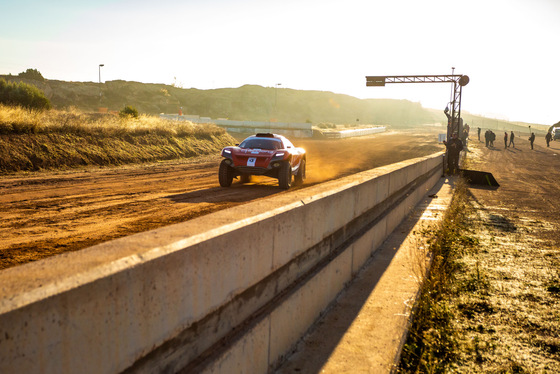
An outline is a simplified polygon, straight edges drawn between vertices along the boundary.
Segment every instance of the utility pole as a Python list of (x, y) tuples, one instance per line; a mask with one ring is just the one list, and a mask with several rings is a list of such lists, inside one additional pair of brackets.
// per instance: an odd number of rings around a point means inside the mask
[(104, 67), (104, 64), (99, 64), (99, 93), (100, 99), (102, 95), (101, 90), (101, 67)]
[(275, 86), (275, 104), (274, 113), (276, 121), (278, 121), (277, 103), (278, 91), (278, 87), (282, 84), (280, 83), (276, 83)]

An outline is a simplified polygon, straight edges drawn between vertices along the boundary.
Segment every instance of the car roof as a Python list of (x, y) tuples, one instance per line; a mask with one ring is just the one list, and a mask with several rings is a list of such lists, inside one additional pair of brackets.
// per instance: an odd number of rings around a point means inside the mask
[(285, 138), (281, 135), (270, 133), (257, 133), (257, 134), (250, 137), (254, 137), (269, 138), (275, 138), (280, 139)]
[(290, 143), (288, 139), (282, 135), (269, 133), (257, 133), (257, 134), (249, 136), (244, 140), (251, 139), (260, 138), (275, 139), (280, 141), (283, 143)]

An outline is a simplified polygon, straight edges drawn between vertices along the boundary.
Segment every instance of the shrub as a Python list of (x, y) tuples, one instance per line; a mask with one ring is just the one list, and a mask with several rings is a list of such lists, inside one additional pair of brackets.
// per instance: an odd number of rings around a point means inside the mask
[(51, 105), (50, 102), (43, 92), (35, 86), (21, 82), (17, 83), (13, 82), (8, 82), (4, 79), (0, 79), (0, 103), (2, 104), (14, 106), (21, 106), (30, 109), (50, 109)]
[(30, 68), (23, 72), (19, 73), (18, 76), (23, 78), (40, 81), (42, 82), (45, 80), (41, 73), (36, 69), (32, 69)]
[(137, 109), (131, 106), (125, 106), (119, 113), (120, 116), (123, 117), (129, 117), (138, 118), (138, 113)]

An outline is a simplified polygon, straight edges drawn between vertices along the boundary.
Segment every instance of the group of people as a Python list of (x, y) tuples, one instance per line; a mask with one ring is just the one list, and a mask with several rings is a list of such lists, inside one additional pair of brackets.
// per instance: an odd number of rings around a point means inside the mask
[(504, 133), (504, 142), (505, 148), (511, 147), (513, 144), (513, 148), (515, 148), (514, 140), (515, 136), (514, 132), (512, 131), (511, 130), (509, 145), (508, 144), (508, 135), (507, 131), (505, 132)]
[[(489, 129), (484, 133), (485, 143), (486, 147), (494, 147), (494, 142), (496, 138), (496, 134)], [(508, 137), (508, 132), (504, 132), (504, 144), (505, 148), (511, 147), (515, 148), (515, 142), (514, 144), (515, 135), (513, 131), (511, 131)], [(530, 143), (531, 149), (533, 149), (534, 143), (536, 137), (533, 131), (528, 139)], [(552, 135), (550, 131), (546, 133), (545, 139), (548, 147), (550, 146), (550, 142), (552, 139)], [(481, 128), (479, 126), (478, 131), (478, 140), (480, 141)], [(509, 138), (509, 144), (507, 143)]]
[[(485, 142), (486, 147), (494, 147), (494, 142), (496, 138), (496, 134), (492, 131), (488, 129), (484, 134)], [(514, 139), (515, 139), (515, 135), (513, 131), (511, 131), (508, 137), (508, 132), (504, 132), (504, 147), (506, 148), (511, 147), (515, 148), (515, 144)], [(535, 134), (532, 132), (528, 140), (530, 141), (531, 149), (533, 149), (533, 145), (535, 138)], [(550, 138), (550, 132), (547, 136), (547, 147), (549, 144)], [(478, 138), (480, 142), (480, 133), (482, 129), (478, 128)], [(509, 144), (507, 143), (509, 138)]]
[[(488, 131), (487, 129), (484, 136), (485, 138), (485, 143), (486, 147), (494, 147), (494, 142), (496, 138), (496, 134), (492, 131), (488, 129)], [(480, 141), (480, 137), (479, 135), (479, 139)], [(479, 134), (480, 136), (480, 131)]]
[[(454, 174), (459, 171), (459, 164), (460, 153), (466, 146), (466, 141), (468, 137), (468, 126), (464, 131), (460, 139), (457, 132), (454, 132), (451, 139), (443, 142), (447, 148), (448, 164), (449, 173)], [(504, 144), (505, 148), (511, 147), (515, 148), (515, 135), (513, 131), (511, 131), (508, 137), (508, 131), (504, 131)], [(488, 129), (484, 135), (486, 147), (494, 147), (494, 142), (496, 138), (496, 134), (492, 130)], [(535, 135), (533, 131), (529, 138), (531, 148), (532, 150), (535, 139)], [(549, 144), (552, 139), (552, 134), (548, 132), (545, 137), (548, 148)], [(478, 131), (478, 139), (480, 142), (481, 129), (479, 126)]]

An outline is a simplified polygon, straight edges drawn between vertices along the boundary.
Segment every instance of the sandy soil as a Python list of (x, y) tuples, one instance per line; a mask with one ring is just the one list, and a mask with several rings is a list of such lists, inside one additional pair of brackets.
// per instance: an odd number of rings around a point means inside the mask
[(454, 302), (457, 311), (455, 324), (459, 337), (459, 349), (461, 353), (457, 360), (455, 372), (460, 373), (506, 373), (560, 373), (560, 144), (557, 140), (547, 147), (543, 138), (537, 139), (534, 149), (529, 149), (528, 134), (516, 134), (516, 146), (505, 148), (503, 143), (495, 142), (496, 148), (486, 148), (483, 143), (473, 142), (469, 156), (469, 169), (491, 171), (501, 185), (497, 190), (470, 188), (475, 214), (471, 217), (472, 233), (465, 233), (478, 241), (478, 251), (467, 255), (463, 259), (465, 270), (459, 275), (464, 282), (476, 286), (476, 291), (462, 293)]
[[(9, 267), (69, 251), (77, 250), (120, 237), (191, 219), (212, 212), (284, 192), (277, 187), (277, 180), (264, 177), (255, 178), (255, 182), (245, 185), (234, 183), (231, 188), (220, 188), (216, 171), (221, 157), (217, 156), (123, 167), (4, 175), (0, 180), (0, 269)], [(368, 137), (339, 140), (324, 140), (294, 139), (294, 143), (305, 148), (308, 154), (307, 172), (308, 178), (301, 188), (345, 175), (415, 157), (427, 155), (443, 149), (436, 136), (441, 130), (432, 129), (424, 131), (389, 132)]]
[[(480, 201), (481, 208), (485, 210), (493, 209), (502, 211), (512, 219), (524, 216), (526, 220), (535, 220), (547, 222), (558, 226), (560, 220), (560, 141), (553, 141), (548, 148), (543, 137), (537, 138), (532, 151), (527, 139), (529, 134), (518, 134), (516, 140), (516, 146), (505, 148), (503, 143), (495, 142), (495, 148), (486, 148), (482, 142), (474, 141), (468, 156), (470, 169), (492, 172), (500, 184), (500, 188), (495, 191), (471, 188), (475, 201)], [(559, 245), (560, 231), (539, 230), (544, 239), (553, 239)]]

